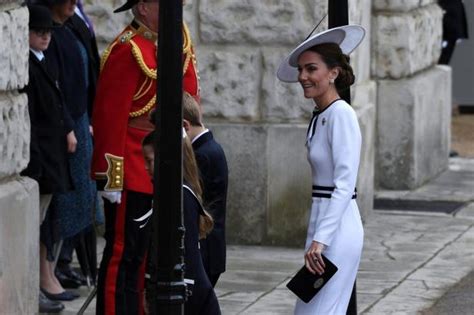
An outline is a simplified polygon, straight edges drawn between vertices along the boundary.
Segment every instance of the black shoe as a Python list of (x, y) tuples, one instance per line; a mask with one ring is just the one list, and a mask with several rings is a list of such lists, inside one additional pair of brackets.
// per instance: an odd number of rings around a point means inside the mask
[(57, 268), (57, 271), (61, 272), (63, 275), (70, 279), (72, 279), (78, 282), (82, 285), (86, 285), (87, 284), (87, 280), (86, 279), (82, 274), (83, 273), (78, 272), (73, 269), (68, 265), (66, 267), (62, 268)]
[(40, 291), (49, 299), (55, 301), (71, 301), (79, 297), (80, 295), (77, 293), (70, 291), (65, 291), (61, 293), (55, 294), (50, 293), (45, 290), (40, 288)]
[(65, 308), (63, 304), (59, 302), (50, 300), (40, 291), (39, 296), (39, 313), (58, 313), (62, 311)]
[(57, 278), (62, 286), (63, 287), (69, 289), (75, 289), (79, 288), (82, 284), (79, 280), (72, 278), (71, 278), (67, 276), (63, 273), (60, 270), (56, 269), (55, 274)]

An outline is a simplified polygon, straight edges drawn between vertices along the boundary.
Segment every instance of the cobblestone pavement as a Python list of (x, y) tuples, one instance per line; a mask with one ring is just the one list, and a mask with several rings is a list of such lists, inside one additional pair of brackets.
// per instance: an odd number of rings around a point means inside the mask
[[(452, 159), (450, 169), (434, 181), (414, 192), (403, 192), (392, 195), (393, 199), (402, 196), (414, 199), (439, 200), (447, 199), (465, 202), (465, 206), (454, 214), (407, 211), (376, 211), (365, 221), (365, 238), (364, 251), (357, 282), (358, 310), (360, 314), (415, 314), (430, 307), (454, 285), (474, 270), (474, 193), (473, 188), (474, 160)], [(292, 314), (295, 297), (286, 289), (285, 284), (303, 263), (303, 249), (254, 246), (229, 246), (227, 272), (221, 276), (216, 290), (223, 314)], [(75, 314), (87, 296), (87, 289), (83, 288), (81, 299), (66, 304), (67, 308), (63, 314)], [(85, 314), (94, 314), (94, 301)]]

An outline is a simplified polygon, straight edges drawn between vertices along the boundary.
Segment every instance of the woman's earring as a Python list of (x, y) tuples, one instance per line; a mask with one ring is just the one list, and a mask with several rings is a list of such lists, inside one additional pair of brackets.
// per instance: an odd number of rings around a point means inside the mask
[(334, 84), (334, 79), (330, 79), (330, 84)]

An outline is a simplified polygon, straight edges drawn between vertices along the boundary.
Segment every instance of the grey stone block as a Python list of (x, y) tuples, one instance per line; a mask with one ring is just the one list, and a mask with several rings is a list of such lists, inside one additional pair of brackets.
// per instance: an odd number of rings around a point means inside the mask
[(288, 125), (269, 126), (265, 125), (230, 125), (212, 124), (210, 127), (225, 150), (229, 166), (229, 184), (227, 221), (228, 241), (236, 243), (259, 244), (263, 243), (276, 244), (290, 244), (303, 245), (306, 228), (311, 188), (310, 171), (306, 158), (304, 143), (305, 125), (292, 126)]
[(373, 20), (373, 37), (372, 50), (373, 54), (372, 65), (372, 74), (381, 79), (388, 78), (396, 79), (412, 75), (437, 63), (439, 58), (441, 46), (442, 32), (442, 12), (438, 5), (433, 4), (416, 10), (400, 13), (391, 13), (381, 12), (376, 14)]
[(351, 65), (353, 67), (356, 78), (356, 83), (364, 82), (371, 79), (370, 67), (371, 61), (371, 42), (372, 38), (371, 31), (372, 16), (367, 12), (371, 12), (372, 4), (372, 0), (351, 0), (349, 3), (349, 23), (363, 26), (367, 30), (363, 41), (357, 49), (350, 55)]
[(377, 186), (381, 188), (404, 190), (416, 188), (445, 169), (448, 164), (450, 133), (451, 84), (450, 71), (447, 67), (438, 66), (403, 80), (379, 80), (378, 92), (377, 124), (376, 179)]
[(267, 160), (266, 152), (267, 148), (266, 131), (264, 126), (239, 124), (232, 125), (208, 124), (218, 141), (222, 146), (226, 154), (229, 170), (229, 182), (227, 206), (227, 240), (231, 243), (257, 244), (262, 242), (265, 232), (265, 210), (267, 194), (266, 188), (267, 178), (267, 170), (266, 166)]
[(305, 146), (306, 124), (302, 125), (279, 125), (268, 127), (267, 165), (268, 169), (267, 188), (266, 234), (265, 243), (272, 244), (300, 246), (304, 246), (311, 203), (311, 170), (307, 158), (307, 150)]
[(202, 0), (199, 7), (200, 35), (202, 43), (230, 43), (239, 44), (248, 43), (259, 44), (263, 43), (296, 44), (305, 38), (314, 26), (324, 15), (327, 10), (326, 2), (320, 2), (316, 5), (314, 1), (296, 0), (284, 0), (236, 1), (208, 0)]
[(373, 0), (373, 10), (378, 11), (407, 12), (426, 5), (436, 3), (436, 0)]
[(29, 160), (30, 128), (26, 94), (20, 94), (16, 92), (9, 93), (4, 93), (0, 92), (0, 178), (17, 174), (26, 167)]
[(230, 50), (212, 51), (208, 49), (202, 49), (200, 53), (199, 65), (202, 85), (201, 100), (205, 117), (212, 118), (220, 118), (228, 120), (235, 120), (254, 121), (258, 119), (260, 115), (258, 106), (259, 100), (260, 64), (260, 54), (258, 50)]
[(19, 3), (11, 1), (9, 7), (10, 11), (0, 12), (0, 38), (3, 44), (0, 47), (0, 69), (2, 69), (2, 75), (0, 75), (0, 90), (11, 90), (20, 88), (26, 85), (28, 81), (28, 61), (29, 53), (28, 30), (28, 11), (26, 7), (20, 8), (15, 6)]
[(2, 0), (0, 3), (0, 12), (3, 11), (7, 11), (16, 9), (25, 1), (21, 0)]
[(36, 314), (38, 309), (39, 271), (39, 195), (37, 183), (27, 178), (17, 178), (12, 180), (0, 182), (0, 290), (1, 294), (0, 303), (1, 314)]
[(374, 189), (374, 174), (375, 152), (376, 125), (375, 121), (376, 111), (376, 83), (373, 81), (367, 81), (357, 85), (351, 90), (352, 94), (352, 103), (357, 114), (358, 120), (362, 135), (362, 142), (361, 155), (358, 176), (357, 187), (358, 191), (357, 202), (361, 214), (364, 221), (369, 216), (373, 209)]

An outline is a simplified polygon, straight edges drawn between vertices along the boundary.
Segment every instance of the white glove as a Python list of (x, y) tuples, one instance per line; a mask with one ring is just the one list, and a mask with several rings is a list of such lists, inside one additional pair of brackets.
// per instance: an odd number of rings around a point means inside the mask
[(106, 199), (112, 203), (115, 203), (120, 204), (121, 202), (121, 192), (117, 191), (100, 191), (99, 190), (98, 195)]

